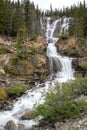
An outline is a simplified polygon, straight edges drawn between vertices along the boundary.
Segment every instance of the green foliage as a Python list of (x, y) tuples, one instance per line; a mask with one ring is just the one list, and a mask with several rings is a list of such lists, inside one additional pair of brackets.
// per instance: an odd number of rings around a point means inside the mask
[(78, 51), (75, 49), (67, 49), (64, 53), (68, 56), (77, 56), (78, 55)]
[(0, 18), (1, 16), (0, 21), (0, 34), (2, 34), (16, 37), (19, 31), (19, 29), (22, 25), (26, 26), (26, 33), (28, 37), (28, 39), (30, 35), (34, 33), (35, 33), (35, 35), (39, 34), (40, 32), (40, 10), (36, 8), (35, 9), (34, 3), (29, 1), (30, 0), (24, 1), (26, 0), (23, 0), (21, 3), (20, 0), (16, 1), (6, 0), (0, 0)]
[(19, 56), (16, 56), (12, 57), (12, 58), (9, 63), (8, 65), (4, 66), (4, 68), (5, 72), (9, 74), (11, 78), (12, 77), (16, 77), (19, 76), (17, 77), (22, 76), (24, 77), (25, 76), (29, 76), (28, 70), (29, 68), (29, 61), (25, 59), (24, 61), (23, 59), (21, 60)]
[(82, 112), (87, 112), (87, 101), (85, 99), (81, 99), (80, 102), (79, 100), (77, 104), (79, 105)]
[(81, 77), (77, 79), (73, 82), (71, 82), (71, 86), (74, 90), (74, 91), (77, 95), (77, 96), (81, 94), (86, 94), (87, 92), (87, 77), (81, 78)]
[(0, 54), (4, 54), (9, 52), (6, 48), (0, 47)]
[(54, 121), (59, 120), (59, 121), (64, 119), (77, 118), (80, 114), (82, 112), (86, 112), (87, 110), (87, 104), (86, 100), (79, 100), (75, 101), (74, 99), (78, 98), (80, 94), (87, 93), (87, 78), (80, 78), (78, 79), (77, 79), (73, 81), (71, 81), (67, 83), (59, 84), (55, 84), (55, 86), (50, 88), (48, 92), (46, 93), (45, 98), (45, 102), (44, 104), (36, 105), (36, 111), (35, 116), (40, 115), (44, 117), (44, 119), (47, 119), (52, 121), (52, 120)]
[(80, 65), (81, 67), (87, 70), (87, 61), (83, 61)]
[(7, 96), (6, 91), (4, 88), (0, 88), (0, 101), (3, 100), (5, 100)]
[(32, 34), (30, 37), (30, 41), (36, 41), (37, 37), (35, 34)]
[(74, 128), (70, 128), (67, 130), (79, 130), (79, 128), (78, 128), (72, 127)]
[(27, 90), (28, 90), (28, 86), (22, 83), (14, 83), (16, 84), (12, 84), (8, 89), (7, 92), (9, 96), (14, 97), (20, 96), (22, 94)]
[(68, 35), (63, 33), (58, 37), (63, 40), (64, 40), (68, 39)]
[[(41, 74), (40, 79), (41, 81), (45, 81), (46, 79), (46, 75), (45, 74)], [(41, 68), (39, 67), (38, 69), (41, 69), (42, 67)]]
[(28, 51), (31, 55), (35, 55), (38, 51), (38, 50), (33, 43), (28, 50)]
[(5, 17), (4, 12), (4, 1), (2, 0), (0, 0), (0, 33), (2, 33), (4, 28), (4, 15)]
[(78, 44), (84, 46), (85, 44), (85, 38), (84, 37), (80, 37), (77, 42), (80, 43)]

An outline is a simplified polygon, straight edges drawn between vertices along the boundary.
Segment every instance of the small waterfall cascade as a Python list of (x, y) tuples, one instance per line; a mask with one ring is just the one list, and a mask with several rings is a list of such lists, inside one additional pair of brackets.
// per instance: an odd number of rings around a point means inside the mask
[(58, 35), (61, 35), (63, 32), (63, 34), (67, 34), (68, 33), (69, 23), (70, 18), (68, 18), (64, 17), (66, 18), (61, 18), (52, 22), (53, 23), (50, 23), (51, 19), (49, 18), (47, 18), (47, 25), (46, 38), (48, 46), (47, 47), (47, 55), (49, 63), (50, 79), (52, 79), (53, 71), (54, 67), (53, 63), (54, 64), (55, 62), (57, 70), (56, 74), (56, 78), (59, 80), (65, 81), (65, 80), (69, 79), (73, 79), (73, 75), (72, 62), (72, 58), (67, 57), (63, 56), (60, 55), (57, 51), (56, 44), (55, 46), (56, 42), (60, 39), (55, 37), (54, 38), (54, 33), (57, 27), (58, 33)]
[[(23, 124), (28, 128), (32, 127), (32, 125), (39, 123), (35, 120), (21, 120), (21, 117), (26, 110), (33, 110), (35, 104), (40, 104), (44, 103), (44, 97), (42, 93), (48, 91), (48, 89), (50, 86), (50, 84), (55, 84), (53, 83), (57, 81), (62, 82), (67, 81), (69, 79), (73, 79), (73, 71), (71, 65), (72, 59), (64, 56), (63, 58), (57, 51), (56, 45), (56, 43), (59, 39), (55, 37), (54, 38), (54, 34), (57, 27), (58, 29), (59, 34), (61, 34), (63, 32), (67, 33), (68, 29), (69, 19), (67, 18), (61, 18), (53, 22), (52, 23), (51, 18), (46, 18), (45, 21), (47, 26), (46, 27), (46, 38), (48, 46), (47, 47), (47, 56), (49, 60), (50, 78), (51, 80), (53, 76), (54, 64), (55, 63), (57, 69), (56, 73), (56, 77), (54, 81), (48, 81), (44, 83), (44, 87), (41, 87), (41, 84), (39, 84), (34, 88), (28, 91), (21, 97), (15, 102), (13, 107), (12, 110), (6, 111), (0, 111), (0, 130), (5, 130), (4, 127), (9, 120), (13, 120), (18, 127), (18, 124)], [(42, 23), (42, 27), (45, 31), (45, 27), (43, 25), (43, 21)]]

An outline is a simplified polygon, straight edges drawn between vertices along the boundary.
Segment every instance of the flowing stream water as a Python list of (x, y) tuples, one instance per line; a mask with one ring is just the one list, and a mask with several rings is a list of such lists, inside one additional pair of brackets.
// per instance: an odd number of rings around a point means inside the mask
[[(69, 22), (69, 18), (64, 17), (66, 18), (61, 18), (52, 22), (51, 23), (51, 18), (47, 18), (45, 19), (46, 25), (46, 38), (48, 46), (47, 47), (47, 56), (49, 61), (50, 79), (50, 80), (44, 83), (44, 87), (39, 87), (42, 85), (40, 84), (39, 84), (34, 88), (26, 92), (26, 94), (25, 94), (16, 101), (12, 109), (13, 110), (5, 111), (1, 111), (0, 114), (0, 130), (4, 130), (4, 127), (9, 120), (13, 120), (14, 121), (16, 125), (21, 124), (25, 124), (26, 128), (29, 128), (33, 126), (31, 125), (37, 124), (37, 122), (36, 120), (32, 120), (22, 121), (20, 118), (26, 110), (30, 109), (30, 110), (34, 109), (34, 105), (40, 103), (38, 104), (44, 103), (44, 97), (42, 93), (46, 91), (47, 91), (50, 86), (50, 84), (54, 84), (54, 82), (66, 82), (66, 81), (74, 78), (73, 74), (72, 63), (72, 59), (64, 56), (62, 56), (57, 52), (56, 43), (59, 39), (59, 38), (54, 37), (54, 33), (57, 28), (58, 28), (58, 32), (60, 36), (61, 33), (68, 33)], [(53, 80), (54, 63), (55, 63), (57, 70), (55, 75), (55, 79)], [(43, 29), (43, 20), (41, 23)]]

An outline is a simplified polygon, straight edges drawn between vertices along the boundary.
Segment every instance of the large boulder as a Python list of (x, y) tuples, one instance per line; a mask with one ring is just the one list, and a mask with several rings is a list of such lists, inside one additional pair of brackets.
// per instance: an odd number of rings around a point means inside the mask
[(21, 124), (19, 124), (17, 130), (25, 130), (25, 125)]
[(9, 121), (8, 121), (5, 127), (5, 130), (18, 130), (16, 128), (16, 124), (11, 120)]
[(26, 120), (31, 119), (34, 113), (34, 111), (33, 111), (29, 109), (25, 111), (21, 118), (21, 119)]

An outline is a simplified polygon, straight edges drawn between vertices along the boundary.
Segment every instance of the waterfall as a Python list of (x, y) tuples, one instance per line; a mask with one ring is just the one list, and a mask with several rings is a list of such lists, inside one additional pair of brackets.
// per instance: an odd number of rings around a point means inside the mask
[[(55, 45), (59, 38), (54, 37), (54, 35), (56, 27), (58, 27), (58, 30), (59, 36), (62, 32), (67, 33), (68, 33), (69, 18), (61, 18), (52, 22), (51, 23), (51, 18), (45, 18), (45, 20), (46, 24), (44, 22), (44, 25), (47, 25), (46, 28), (46, 40), (48, 45), (47, 48), (47, 56), (49, 60), (49, 61), (50, 79), (53, 81), (48, 81), (44, 83), (44, 87), (40, 87), (42, 86), (39, 84), (34, 88), (28, 91), (21, 97), (15, 102), (13, 107), (12, 110), (6, 111), (1, 111), (0, 114), (0, 130), (4, 130), (4, 127), (9, 120), (13, 120), (14, 121), (16, 125), (21, 124), (25, 124), (26, 128), (32, 127), (32, 125), (37, 124), (36, 120), (29, 120), (25, 121), (20, 119), (20, 118), (24, 112), (28, 109), (30, 110), (34, 109), (34, 105), (36, 104), (40, 104), (44, 103), (44, 97), (42, 93), (47, 91), (50, 86), (50, 82), (52, 84), (56, 82), (64, 82), (68, 80), (69, 79), (73, 79), (73, 70), (71, 65), (72, 61), (72, 59), (64, 56), (64, 57), (60, 55), (57, 51), (56, 45)], [(56, 79), (55, 77), (54, 81), (52, 80), (53, 76), (54, 67), (54, 63), (55, 63), (57, 70), (55, 76), (56, 74)], [(41, 21), (41, 24), (44, 31), (45, 29), (45, 27), (43, 25), (43, 21)]]
[(53, 73), (54, 65), (53, 67), (53, 62), (55, 62), (57, 70), (56, 74), (56, 78), (62, 81), (68, 80), (69, 79), (73, 79), (73, 71), (71, 63), (72, 65), (72, 58), (69, 58), (64, 56), (64, 57), (60, 55), (57, 51), (56, 44), (55, 46), (56, 42), (60, 39), (55, 37), (54, 38), (54, 33), (57, 26), (59, 27), (58, 34), (61, 35), (62, 33), (66, 33), (64, 34), (68, 33), (69, 23), (69, 19), (71, 18), (68, 18), (64, 17), (66, 18), (61, 18), (57, 20), (56, 20), (52, 23), (50, 25), (50, 20), (52, 19), (48, 18), (47, 19), (47, 25), (46, 38), (48, 46), (47, 49), (47, 55), (49, 63), (50, 77), (51, 80), (52, 78)]

